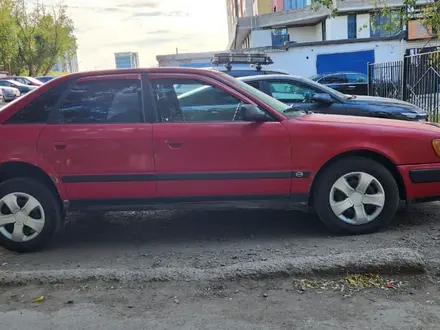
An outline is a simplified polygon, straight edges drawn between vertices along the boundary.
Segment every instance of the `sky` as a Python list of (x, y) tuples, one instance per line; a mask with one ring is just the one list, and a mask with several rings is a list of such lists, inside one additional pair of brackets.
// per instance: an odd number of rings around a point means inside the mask
[[(226, 0), (64, 0), (62, 3), (68, 6), (68, 10), (75, 25), (75, 34), (78, 40), (78, 56), (80, 71), (115, 68), (114, 53), (130, 51), (139, 53), (140, 66), (145, 67), (157, 65), (156, 55), (174, 54), (177, 46), (179, 53), (188, 52), (226, 50), (227, 37)], [(59, 3), (59, 0), (45, 0), (44, 4)]]

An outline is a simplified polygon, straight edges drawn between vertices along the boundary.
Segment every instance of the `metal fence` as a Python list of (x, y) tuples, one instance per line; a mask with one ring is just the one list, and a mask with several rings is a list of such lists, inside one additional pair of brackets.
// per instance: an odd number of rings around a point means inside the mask
[(401, 61), (373, 64), (369, 64), (368, 72), (369, 78), (369, 95), (374, 96), (387, 97), (407, 101), (416, 105), (425, 110), (429, 113), (431, 121), (440, 122), (440, 51), (407, 56)]

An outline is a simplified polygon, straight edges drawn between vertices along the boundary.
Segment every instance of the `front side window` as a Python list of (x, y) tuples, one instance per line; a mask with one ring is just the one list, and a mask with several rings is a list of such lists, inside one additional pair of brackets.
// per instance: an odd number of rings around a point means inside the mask
[(142, 94), (141, 81), (137, 79), (118, 79), (102, 79), (79, 81), (75, 83), (60, 104), (58, 119), (60, 123), (67, 124), (131, 123), (138, 123), (142, 121)]
[[(230, 122), (239, 120), (238, 109), (241, 101), (229, 93), (201, 81), (182, 79), (160, 79), (152, 81), (153, 97), (156, 103), (159, 117), (161, 122)], [(197, 85), (202, 86), (185, 93), (178, 95), (178, 90), (193, 85)]]
[(354, 74), (347, 74), (347, 77), (348, 83), (367, 83), (368, 81), (368, 80), (367, 76), (361, 74), (357, 74), (353, 73)]
[(315, 89), (302, 84), (293, 83), (289, 82), (270, 82), (270, 88), (271, 96), (280, 101), (287, 103), (300, 103), (313, 102), (312, 98), (314, 93), (319, 93), (319, 91)]

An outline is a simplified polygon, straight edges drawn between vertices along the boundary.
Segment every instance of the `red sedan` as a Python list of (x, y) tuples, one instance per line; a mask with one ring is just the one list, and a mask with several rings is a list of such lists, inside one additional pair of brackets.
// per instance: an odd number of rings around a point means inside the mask
[[(77, 73), (52, 81), (0, 110), (0, 245), (12, 250), (31, 251), (43, 247), (63, 224), (65, 210), (127, 210), (206, 206), (276, 207), (308, 209), (313, 208), (328, 228), (345, 233), (368, 233), (384, 227), (392, 220), (401, 201), (411, 203), (438, 199), (440, 195), (440, 128), (432, 124), (357, 117), (305, 113), (291, 108), (242, 82), (222, 73), (200, 69), (176, 68), (153, 68)], [(184, 85), (199, 86), (196, 90), (178, 96), (175, 89)]]

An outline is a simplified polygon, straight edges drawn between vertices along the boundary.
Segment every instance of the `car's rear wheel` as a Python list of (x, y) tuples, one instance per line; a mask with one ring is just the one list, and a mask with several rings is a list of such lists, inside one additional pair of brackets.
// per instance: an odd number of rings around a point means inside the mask
[(374, 232), (389, 224), (397, 212), (399, 201), (399, 191), (395, 180), (391, 173), (381, 163), (365, 158), (346, 158), (333, 164), (319, 177), (314, 189), (314, 206), (322, 222), (332, 230), (343, 233), (360, 234)]
[(29, 252), (38, 250), (44, 247), (52, 238), (58, 227), (62, 222), (62, 211), (56, 195), (49, 188), (37, 181), (29, 178), (19, 178), (6, 181), (0, 185), (0, 245), (12, 251), (21, 252)]

